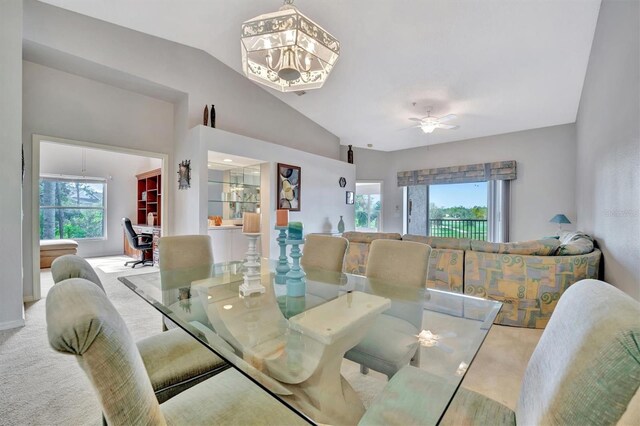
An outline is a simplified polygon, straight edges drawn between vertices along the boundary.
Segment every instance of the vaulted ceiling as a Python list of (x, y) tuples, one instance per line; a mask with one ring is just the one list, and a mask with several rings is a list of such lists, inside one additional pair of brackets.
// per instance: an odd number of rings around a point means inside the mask
[[(341, 56), (325, 87), (300, 96), (265, 89), (339, 137), (343, 144), (389, 151), (575, 122), (601, 0), (296, 0), (294, 5), (341, 41)], [(282, 5), (280, 0), (153, 0), (42, 0), (47, 3), (206, 51), (240, 73), (240, 24), (249, 18), (276, 10)], [(425, 116), (430, 106), (432, 115), (457, 114), (458, 130), (438, 130), (426, 135), (407, 119)]]

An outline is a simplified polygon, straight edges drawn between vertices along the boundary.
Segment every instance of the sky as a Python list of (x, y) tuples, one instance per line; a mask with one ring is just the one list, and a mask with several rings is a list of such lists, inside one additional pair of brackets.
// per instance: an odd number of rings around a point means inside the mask
[(487, 182), (479, 182), (475, 183), (454, 184), (438, 185), (430, 185), (429, 201), (439, 207), (445, 207), (462, 206), (470, 208), (476, 206), (487, 206)]

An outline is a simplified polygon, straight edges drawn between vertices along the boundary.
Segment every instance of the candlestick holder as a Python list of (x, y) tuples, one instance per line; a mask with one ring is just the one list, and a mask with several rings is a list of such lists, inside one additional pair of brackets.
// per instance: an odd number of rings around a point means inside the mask
[(287, 296), (296, 297), (304, 296), (306, 291), (306, 276), (305, 272), (301, 270), (299, 260), (302, 255), (298, 245), (304, 244), (304, 240), (295, 240), (287, 239), (286, 243), (292, 246), (290, 254), (292, 261), (292, 266), (290, 270), (286, 275)]
[(240, 297), (246, 297), (255, 293), (265, 293), (265, 288), (261, 283), (260, 262), (259, 255), (256, 249), (256, 243), (261, 234), (259, 233), (243, 233), (248, 239), (248, 250), (246, 254), (246, 260), (244, 263), (246, 270), (244, 273), (244, 282), (240, 285), (239, 290)]
[(280, 253), (276, 269), (275, 284), (286, 284), (286, 274), (290, 271), (290, 267), (288, 263), (286, 252), (286, 248), (287, 232), (288, 226), (275, 226), (275, 230), (279, 230), (279, 236), (277, 237), (277, 241), (280, 248)]

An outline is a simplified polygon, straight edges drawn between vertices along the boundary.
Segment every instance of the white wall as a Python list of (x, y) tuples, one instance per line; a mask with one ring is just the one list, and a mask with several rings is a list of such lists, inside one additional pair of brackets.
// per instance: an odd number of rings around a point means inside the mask
[(578, 226), (595, 237), (603, 250), (605, 261), (605, 280), (640, 300), (640, 132), (639, 128), (640, 106), (640, 57), (639, 2), (635, 0), (603, 0), (601, 6), (577, 118), (577, 194)]
[(24, 38), (29, 41), (55, 49), (60, 52), (120, 71), (187, 94), (188, 110), (187, 129), (201, 123), (205, 105), (215, 104), (217, 114), (216, 125), (221, 129), (337, 159), (339, 155), (339, 141), (337, 137), (286, 104), (258, 85), (203, 51), (158, 38), (32, 0), (26, 0), (25, 5)]
[[(121, 217), (129, 217), (135, 225), (137, 218), (137, 174), (161, 167), (161, 160), (145, 157), (59, 144), (42, 142), (40, 148), (40, 172), (44, 174), (56, 174), (105, 178), (107, 186), (106, 239), (77, 239), (78, 245), (78, 255), (85, 257), (90, 257), (123, 254), (124, 240), (121, 224)], [(83, 150), (85, 154), (86, 172), (81, 171)]]
[[(413, 149), (390, 152), (356, 149), (354, 153), (354, 162), (357, 168), (357, 179), (362, 180), (383, 180), (383, 226), (385, 232), (402, 232), (403, 206), (402, 189), (397, 187), (396, 173), (402, 171), (480, 163), (504, 160), (516, 160), (518, 177), (511, 185), (511, 207), (510, 240), (517, 241), (540, 238), (549, 235), (554, 235), (557, 229), (555, 225), (548, 222), (556, 213), (564, 213), (574, 224), (576, 219), (575, 198), (575, 124), (570, 124), (448, 143)], [(347, 153), (343, 148), (343, 159)]]
[[(290, 212), (290, 221), (303, 221), (305, 233), (324, 232), (336, 232), (340, 214), (344, 219), (347, 231), (354, 229), (354, 205), (347, 205), (345, 201), (346, 190), (355, 191), (355, 179), (356, 171), (354, 166), (345, 162), (234, 134), (202, 126), (198, 126), (190, 131), (190, 142), (192, 146), (200, 144), (204, 155), (200, 154), (202, 161), (196, 166), (206, 171), (202, 181), (206, 183), (207, 150), (234, 155), (247, 156), (270, 164), (261, 166), (261, 198), (262, 230), (271, 232), (270, 237), (263, 239), (262, 254), (277, 257), (278, 249), (273, 228), (275, 224), (275, 211), (277, 206), (276, 193), (276, 163), (280, 162), (301, 167), (301, 212)], [(206, 185), (190, 193), (193, 198), (188, 202), (193, 210), (198, 210), (199, 220), (199, 228), (190, 231), (206, 234), (207, 220), (206, 200), (207, 196)], [(341, 189), (338, 182), (340, 177), (345, 177), (348, 185)], [(200, 209), (194, 209), (196, 199), (200, 200)]]
[(23, 255), (25, 260), (24, 275), (25, 285), (24, 296), (31, 296), (32, 269), (31, 265), (32, 253), (31, 243), (32, 236), (31, 213), (31, 157), (32, 135), (37, 134), (110, 146), (136, 149), (170, 155), (173, 149), (174, 125), (174, 109), (172, 104), (37, 64), (23, 61), (23, 115), (22, 134), (25, 151), (26, 169), (24, 186), (23, 207), (25, 215), (23, 229), (24, 242)]
[(24, 325), (24, 316), (22, 300), (22, 272), (21, 191), (20, 181), (21, 171), (21, 133), (22, 111), (22, 24), (23, 7), (21, 0), (3, 0), (0, 4), (0, 152), (0, 197), (3, 207), (0, 211), (0, 241), (2, 241), (2, 251), (0, 257), (0, 330)]

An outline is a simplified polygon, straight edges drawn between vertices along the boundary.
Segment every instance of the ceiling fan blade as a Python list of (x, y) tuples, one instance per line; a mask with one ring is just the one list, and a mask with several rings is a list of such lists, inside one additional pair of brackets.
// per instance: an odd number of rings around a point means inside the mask
[(414, 125), (416, 126), (405, 127), (397, 130), (401, 131), (413, 129), (422, 127), (420, 126), (422, 125)]
[(443, 129), (452, 130), (458, 129), (460, 127), (457, 125), (450, 125), (439, 123), (436, 127)]
[(458, 117), (454, 114), (449, 114), (444, 116), (440, 118), (439, 119), (439, 120), (441, 123), (452, 120), (457, 118)]
[(414, 117), (408, 119), (411, 121), (420, 122), (422, 121), (422, 119)]

